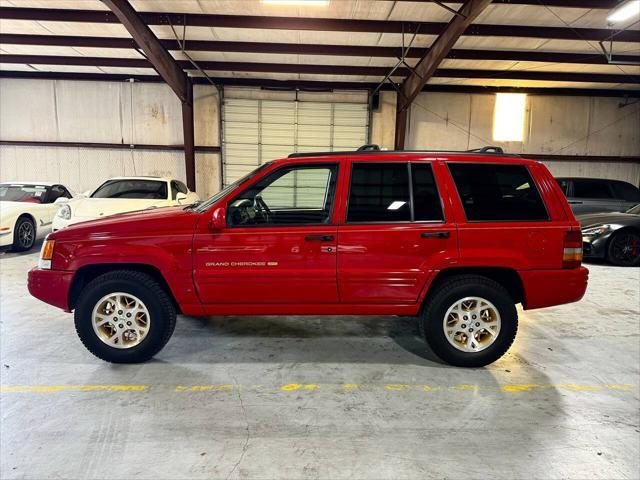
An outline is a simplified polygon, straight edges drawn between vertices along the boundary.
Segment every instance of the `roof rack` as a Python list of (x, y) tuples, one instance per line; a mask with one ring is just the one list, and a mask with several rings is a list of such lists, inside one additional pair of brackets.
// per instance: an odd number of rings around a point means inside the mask
[(483, 155), (488, 155), (501, 156), (505, 155), (510, 156), (519, 156), (514, 154), (506, 154), (501, 146), (487, 146), (480, 148), (463, 151), (426, 150), (382, 150), (377, 144), (366, 144), (353, 151), (314, 152), (290, 153), (287, 158), (311, 157), (335, 155), (343, 155), (366, 154), (377, 152), (384, 154), (403, 153), (425, 153), (460, 154), (471, 153)]

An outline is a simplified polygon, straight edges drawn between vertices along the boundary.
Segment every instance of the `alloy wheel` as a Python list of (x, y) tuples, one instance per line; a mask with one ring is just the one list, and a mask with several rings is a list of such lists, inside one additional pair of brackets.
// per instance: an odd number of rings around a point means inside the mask
[(443, 321), (443, 327), (445, 335), (450, 344), (460, 351), (471, 353), (477, 353), (487, 348), (494, 343), (500, 332), (501, 320), (498, 310), (490, 301), (480, 297), (465, 297), (452, 304), (445, 314)]
[(640, 237), (633, 233), (621, 233), (612, 238), (611, 254), (618, 265), (633, 265), (638, 262), (638, 258), (640, 257)]
[(23, 221), (20, 225), (18, 229), (18, 240), (21, 247), (26, 249), (31, 247), (34, 243), (35, 233), (33, 224), (29, 221)]
[(143, 302), (135, 296), (128, 293), (116, 292), (104, 296), (95, 305), (92, 314), (92, 322), (93, 330), (101, 341), (114, 348), (125, 349), (133, 347), (141, 343), (147, 336), (151, 321), (149, 311)]

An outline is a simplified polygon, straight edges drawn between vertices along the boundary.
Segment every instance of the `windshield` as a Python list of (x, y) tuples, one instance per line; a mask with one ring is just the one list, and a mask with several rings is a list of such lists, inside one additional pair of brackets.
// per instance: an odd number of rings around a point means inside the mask
[(99, 187), (91, 196), (91, 198), (113, 198), (136, 199), (148, 199), (167, 200), (167, 183), (164, 181), (135, 179), (120, 179), (118, 180), (109, 180)]
[(43, 203), (47, 190), (47, 186), (14, 184), (2, 184), (0, 187), (0, 201), (10, 201), (36, 203)]
[(640, 204), (638, 204), (627, 211), (626, 213), (632, 214), (636, 214), (640, 215)]
[(195, 209), (195, 211), (200, 212), (204, 212), (210, 207), (233, 190), (238, 186), (256, 175), (269, 166), (273, 162), (267, 162), (258, 167), (250, 173), (239, 179), (234, 182), (215, 194), (204, 202), (198, 205)]

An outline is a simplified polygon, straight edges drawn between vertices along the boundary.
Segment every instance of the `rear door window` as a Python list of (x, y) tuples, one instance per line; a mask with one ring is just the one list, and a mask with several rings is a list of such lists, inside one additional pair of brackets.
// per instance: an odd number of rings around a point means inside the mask
[(457, 188), (468, 221), (525, 221), (548, 220), (548, 213), (536, 186), (526, 166), (522, 165), (477, 164), (469, 163), (450, 163), (449, 168)]
[(406, 163), (402, 162), (394, 163), (354, 163), (351, 174), (351, 180), (347, 218), (347, 222), (407, 222), (411, 220), (409, 180), (409, 171)]

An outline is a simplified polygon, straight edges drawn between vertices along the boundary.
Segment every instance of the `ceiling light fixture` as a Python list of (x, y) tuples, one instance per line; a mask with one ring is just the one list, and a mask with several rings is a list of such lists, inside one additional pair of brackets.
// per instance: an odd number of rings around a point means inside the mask
[(640, 17), (640, 0), (632, 0), (627, 2), (612, 10), (610, 14), (607, 18), (607, 22), (610, 24), (620, 23), (630, 19), (638, 14)]
[(268, 5), (274, 5), (297, 6), (328, 6), (330, 0), (262, 0), (262, 3)]

